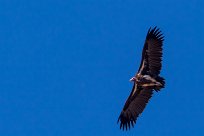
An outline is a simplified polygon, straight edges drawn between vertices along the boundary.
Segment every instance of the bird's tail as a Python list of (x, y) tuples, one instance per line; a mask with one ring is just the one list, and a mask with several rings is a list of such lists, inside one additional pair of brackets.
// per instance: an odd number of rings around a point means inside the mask
[(156, 76), (156, 81), (162, 84), (160, 85), (162, 86), (159, 86), (156, 90), (156, 91), (160, 91), (160, 89), (165, 87), (165, 79), (162, 77), (158, 76), (157, 78)]

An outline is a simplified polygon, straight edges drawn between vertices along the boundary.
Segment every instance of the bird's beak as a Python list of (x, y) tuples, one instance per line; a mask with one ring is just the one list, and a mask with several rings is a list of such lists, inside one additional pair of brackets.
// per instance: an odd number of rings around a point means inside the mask
[(129, 80), (131, 82), (135, 81), (135, 77), (134, 77)]

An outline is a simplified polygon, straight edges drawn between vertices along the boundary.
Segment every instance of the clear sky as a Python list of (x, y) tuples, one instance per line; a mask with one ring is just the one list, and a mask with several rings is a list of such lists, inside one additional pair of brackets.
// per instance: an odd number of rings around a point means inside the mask
[[(169, 1), (159, 0), (150, 1), (144, 0), (50, 0), (0, 0), (0, 136), (7, 136), (126, 136), (179, 136), (183, 135), (188, 136), (199, 136), (204, 135), (204, 98), (203, 79), (204, 59), (203, 55), (204, 45), (203, 39), (204, 33), (204, 2), (201, 0), (171, 0)], [(142, 50), (144, 41), (147, 31), (150, 26), (157, 26), (161, 29), (165, 36), (164, 47), (163, 67), (161, 75), (166, 78), (166, 87), (160, 93), (155, 93), (143, 113), (137, 121), (135, 128), (130, 131), (126, 132), (119, 130), (119, 126), (116, 122), (126, 99), (131, 91), (132, 85), (129, 80), (136, 72), (140, 63)]]

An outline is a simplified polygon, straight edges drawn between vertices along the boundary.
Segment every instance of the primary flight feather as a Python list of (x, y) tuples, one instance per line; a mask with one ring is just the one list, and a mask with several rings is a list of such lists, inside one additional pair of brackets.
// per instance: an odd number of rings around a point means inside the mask
[(143, 111), (150, 98), (152, 97), (153, 91), (158, 91), (165, 86), (165, 81), (163, 77), (159, 76), (162, 65), (161, 63), (162, 61), (162, 49), (164, 38), (164, 37), (160, 30), (156, 27), (152, 28), (148, 30), (143, 49), (142, 54), (142, 58), (141, 63), (139, 69), (137, 73), (134, 77), (129, 80), (134, 82), (134, 84), (131, 93), (128, 98), (118, 119), (118, 122), (120, 122), (120, 129), (129, 129), (134, 126), (138, 117)]

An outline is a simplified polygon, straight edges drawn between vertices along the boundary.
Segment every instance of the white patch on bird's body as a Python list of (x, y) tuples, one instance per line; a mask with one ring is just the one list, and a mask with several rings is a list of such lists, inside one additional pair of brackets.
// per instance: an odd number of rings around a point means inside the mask
[(136, 83), (133, 91), (132, 96), (136, 93), (137, 89), (137, 85)]
[(143, 64), (145, 64), (145, 60), (143, 60), (142, 65), (138, 73), (139, 74), (141, 74), (143, 69), (145, 65)]
[(146, 78), (144, 79), (149, 80), (153, 82), (156, 82), (156, 80), (149, 75), (143, 75), (142, 78)]

